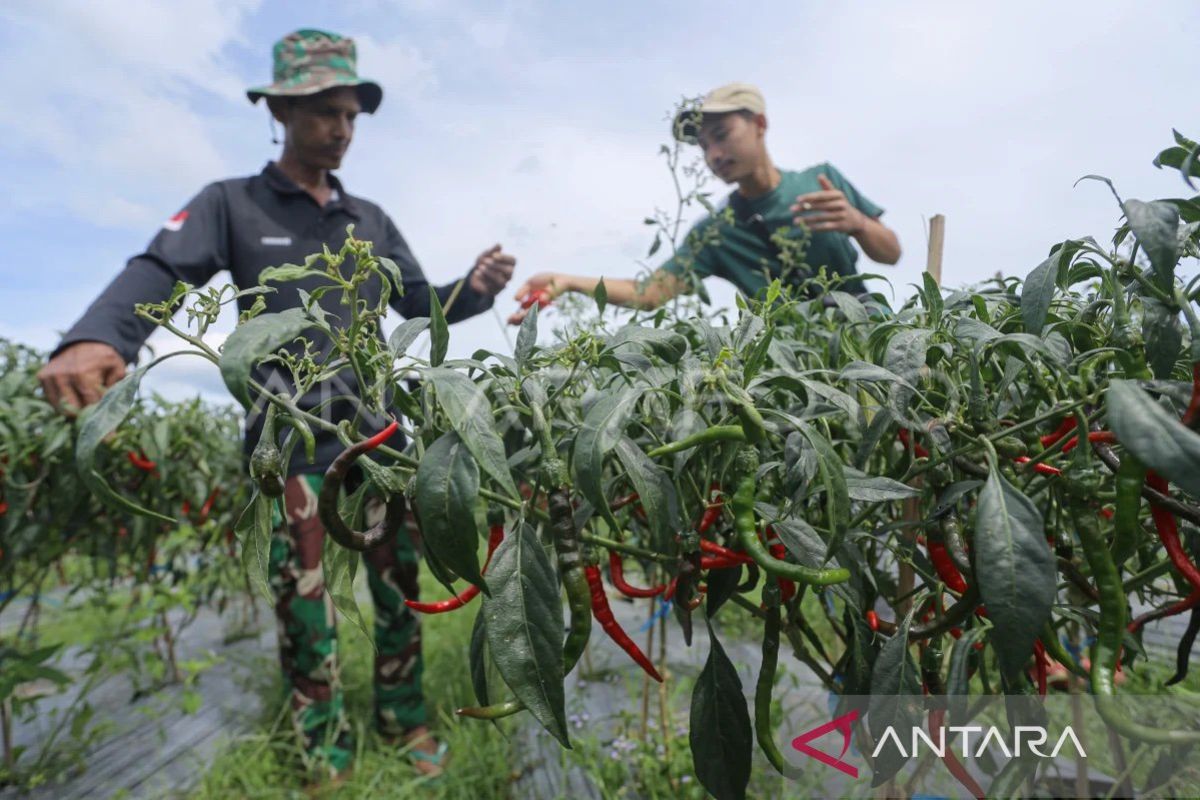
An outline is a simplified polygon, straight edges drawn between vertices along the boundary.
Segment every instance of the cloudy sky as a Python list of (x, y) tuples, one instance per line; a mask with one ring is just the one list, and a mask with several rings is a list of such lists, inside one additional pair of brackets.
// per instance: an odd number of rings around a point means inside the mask
[[(48, 349), (122, 266), (185, 201), (211, 180), (257, 172), (274, 153), (264, 108), (246, 102), (244, 87), (268, 82), (272, 41), (297, 27), (323, 27), (358, 39), (361, 73), (383, 83), (386, 97), (378, 115), (363, 119), (341, 176), (350, 191), (381, 203), (403, 231), (432, 281), (446, 282), (462, 274), (479, 251), (497, 241), (519, 256), (518, 276), (546, 269), (624, 276), (636, 272), (651, 238), (641, 220), (674, 196), (658, 150), (667, 136), (666, 116), (676, 100), (735, 79), (760, 84), (768, 101), (769, 147), (780, 167), (800, 169), (827, 159), (883, 208), (904, 247), (903, 261), (889, 273), (898, 298), (906, 295), (925, 263), (924, 219), (938, 212), (948, 217), (944, 283), (953, 286), (1001, 273), (1025, 275), (1059, 239), (1083, 235), (1110, 237), (1117, 215), (1112, 197), (1097, 183), (1072, 184), (1087, 172), (1111, 176), (1126, 197), (1178, 196), (1185, 191), (1178, 175), (1154, 169), (1149, 160), (1171, 141), (1171, 127), (1200, 136), (1200, 106), (1195, 103), (1200, 6), (1192, 0), (1147, 3), (761, 2), (749, 17), (727, 3), (616, 3), (486, 2), (347, 0), (339, 4), (269, 0), (8, 0), (0, 9), (0, 166), (10, 189), (1, 193), (0, 335)], [(225, 396), (214, 369), (185, 366), (176, 358), (152, 385), (168, 394)], [(490, 313), (452, 329), (452, 354), (506, 348), (496, 320)], [(733, 294), (709, 281), (716, 300), (729, 303)], [(510, 290), (496, 304), (505, 314), (513, 305)]]

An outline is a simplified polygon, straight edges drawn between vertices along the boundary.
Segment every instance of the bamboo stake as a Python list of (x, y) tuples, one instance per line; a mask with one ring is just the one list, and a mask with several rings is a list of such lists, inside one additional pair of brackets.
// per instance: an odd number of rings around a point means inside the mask
[[(942, 280), (942, 266), (944, 247), (945, 225), (945, 216), (936, 213), (929, 221), (929, 234), (926, 270), (940, 287)], [(903, 518), (906, 523), (912, 523), (903, 530), (902, 537), (908, 551), (915, 547), (916, 533), (915, 523), (921, 520), (919, 498), (909, 498), (903, 501)], [(910, 563), (900, 563), (898, 578), (898, 591), (900, 596), (906, 598), (897, 609), (897, 613), (903, 617), (911, 607), (911, 594), (915, 585), (915, 571)], [(921, 489), (923, 485), (922, 477), (918, 476), (909, 484), (916, 489)]]

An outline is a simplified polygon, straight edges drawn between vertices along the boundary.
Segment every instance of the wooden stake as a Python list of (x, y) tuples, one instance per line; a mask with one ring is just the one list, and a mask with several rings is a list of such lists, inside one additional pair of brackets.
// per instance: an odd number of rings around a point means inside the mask
[(936, 214), (929, 220), (929, 232), (927, 262), (926, 271), (930, 273), (939, 286), (942, 282), (942, 269), (945, 232), (945, 217), (941, 214)]
[[(942, 271), (945, 231), (945, 216), (937, 213), (929, 221), (927, 264), (926, 270), (940, 287), (942, 280)], [(905, 598), (896, 610), (898, 614), (905, 615), (911, 607), (911, 594), (915, 585), (915, 572), (910, 563), (900, 563), (898, 575), (898, 591), (900, 596)], [(908, 523), (920, 522), (919, 498), (909, 498), (903, 502), (903, 520)], [(914, 525), (904, 529), (901, 537), (909, 549), (915, 546), (916, 532)], [(916, 489), (923, 488), (923, 482), (919, 476), (909, 484)]]

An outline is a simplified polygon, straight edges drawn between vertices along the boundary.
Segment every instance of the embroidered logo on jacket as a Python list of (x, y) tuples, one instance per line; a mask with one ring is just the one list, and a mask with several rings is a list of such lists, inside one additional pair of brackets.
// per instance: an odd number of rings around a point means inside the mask
[(263, 236), (260, 243), (264, 246), (289, 246), (293, 243), (291, 237), (285, 236)]

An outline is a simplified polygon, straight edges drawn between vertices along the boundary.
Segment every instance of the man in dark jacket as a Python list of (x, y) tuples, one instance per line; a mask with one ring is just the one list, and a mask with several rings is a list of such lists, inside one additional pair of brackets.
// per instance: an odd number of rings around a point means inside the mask
[[(274, 45), (274, 83), (247, 92), (252, 103), (263, 97), (285, 133), (282, 155), (256, 175), (212, 183), (165, 223), (145, 252), (133, 258), (65, 336), (39, 375), (48, 399), (69, 414), (98, 400), (105, 388), (122, 378), (154, 326), (133, 314), (135, 303), (162, 302), (180, 279), (199, 287), (226, 269), (240, 288), (255, 286), (264, 267), (300, 262), (326, 245), (336, 253), (345, 241), (347, 224), (353, 224), (355, 238), (374, 242), (374, 253), (394, 259), (403, 274), (403, 294), (392, 292), (389, 305), (405, 317), (429, 315), (429, 284), (399, 230), (377, 204), (348, 194), (334, 175), (348, 149), (359, 112), (373, 113), (382, 101), (382, 88), (357, 76), (354, 41), (325, 31), (299, 30)], [(325, 469), (342, 448), (335, 436), (318, 430), (316, 460), (310, 464), (300, 451), (293, 456), (284, 496), (287, 524), (277, 530), (271, 548), (271, 581), (279, 623), (281, 659), (295, 726), (313, 763), (334, 776), (349, 768), (353, 751), (342, 705), (333, 610), (321, 569), (324, 530), (316, 516), (316, 495)], [(419, 624), (402, 600), (417, 597), (417, 562), (412, 542), (400, 535), (395, 542), (364, 554), (376, 610), (376, 726), (386, 740), (404, 744), (420, 772), (439, 773), (446, 748), (431, 740), (420, 683), (422, 671)], [(516, 260), (496, 245), (483, 252), (462, 280), (435, 289), (451, 323), (488, 310), (511, 277)], [(313, 288), (299, 281), (279, 285), (277, 292), (265, 295), (268, 313), (299, 306), (298, 290)], [(356, 416), (353, 402), (328, 404), (321, 412), (335, 422)], [(328, 316), (345, 317), (335, 292), (320, 299)], [(361, 295), (370, 305), (378, 301), (382, 283), (365, 284)], [(247, 420), (247, 449), (257, 441), (262, 419)], [(306, 410), (316, 407), (322, 399), (316, 391), (298, 402)], [(260, 370), (257, 377), (269, 387), (281, 379)]]

